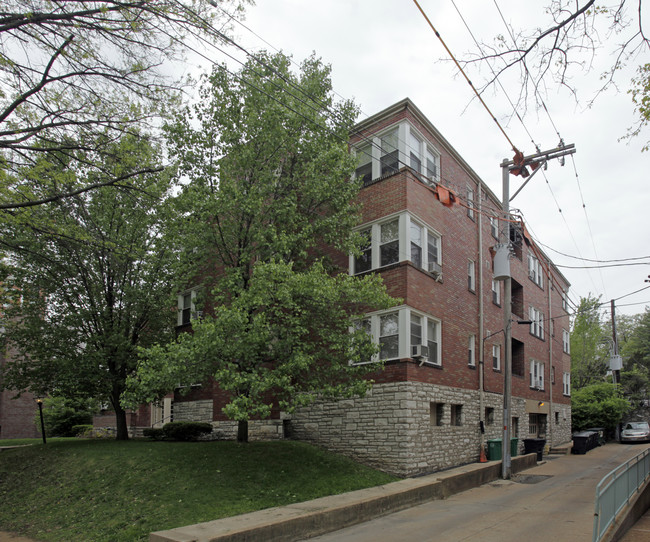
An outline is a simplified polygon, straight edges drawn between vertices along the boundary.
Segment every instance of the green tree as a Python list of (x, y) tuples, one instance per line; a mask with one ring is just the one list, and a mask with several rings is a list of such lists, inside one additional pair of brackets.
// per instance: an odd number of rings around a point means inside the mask
[(639, 317), (638, 323), (631, 332), (627, 340), (621, 349), (622, 354), (625, 359), (627, 365), (631, 369), (635, 367), (643, 371), (647, 374), (650, 374), (650, 308), (646, 308), (645, 312)]
[(365, 311), (387, 307), (395, 302), (386, 293), (379, 277), (353, 278), (333, 263), (333, 248), (345, 254), (359, 246), (360, 236), (352, 232), (359, 218), (354, 202), (360, 183), (350, 179), (356, 165), (346, 143), (357, 111), (351, 102), (333, 102), (329, 68), (313, 57), (302, 63), (299, 74), (290, 72), (290, 58), (261, 54), (258, 62), (249, 62), (237, 75), (218, 67), (204, 81), (197, 105), (182, 112), (168, 129), (172, 155), (180, 158), (179, 174), (189, 180), (178, 197), (179, 237), (182, 241), (186, 266), (206, 292), (202, 319), (193, 321), (193, 334), (182, 334), (178, 342), (149, 349), (141, 362), (131, 398), (151, 400), (182, 382), (196, 382), (211, 377), (232, 396), (224, 414), (239, 422), (238, 440), (247, 440), (248, 419), (269, 416), (273, 405), (287, 411), (321, 397), (338, 397), (364, 393), (371, 383), (361, 377), (376, 366), (349, 363), (367, 361), (377, 351), (364, 329), (349, 332)]
[(599, 298), (595, 298), (590, 295), (586, 298), (581, 298), (574, 318), (570, 341), (571, 359), (571, 379), (573, 389), (579, 389), (604, 379), (608, 368), (608, 349), (601, 321), (601, 306)]
[[(31, 391), (41, 396), (51, 393), (69, 398), (89, 397), (110, 401), (117, 415), (117, 439), (128, 439), (125, 412), (120, 403), (127, 376), (136, 368), (137, 346), (146, 346), (171, 336), (170, 315), (170, 294), (173, 289), (173, 255), (164, 235), (164, 224), (170, 219), (165, 201), (171, 188), (171, 175), (160, 173), (139, 176), (132, 179), (132, 188), (105, 187), (43, 205), (16, 210), (13, 221), (1, 222), (0, 242), (5, 250), (4, 271), (5, 297), (9, 302), (5, 323), (10, 344), (18, 354), (6, 364), (2, 382), (6, 388)], [(142, 137), (127, 137), (112, 143), (112, 162), (104, 165), (109, 175), (117, 177), (137, 164), (154, 169), (159, 152)], [(47, 182), (60, 176), (82, 176), (84, 172), (69, 167), (65, 162), (53, 162), (43, 159), (38, 164), (38, 178)], [(97, 171), (91, 169), (85, 182), (96, 182)]]
[[(97, 410), (97, 401), (92, 399), (71, 399), (59, 396), (45, 398), (43, 402), (43, 414), (46, 433), (48, 437), (69, 437), (76, 436), (72, 428), (76, 425), (81, 425), (92, 424), (93, 415)], [(35, 424), (40, 428), (40, 420)]]
[[(36, 204), (93, 187), (95, 183), (64, 185), (41, 186), (43, 193), (31, 194), (20, 173), (25, 165), (35, 166), (45, 149), (55, 149), (69, 160), (80, 161), (87, 169), (89, 153), (101, 153), (110, 147), (110, 141), (145, 124), (151, 124), (167, 107), (169, 97), (180, 91), (184, 83), (171, 76), (173, 63), (180, 61), (189, 44), (197, 43), (205, 50), (224, 39), (223, 24), (215, 24), (226, 15), (223, 8), (240, 9), (247, 0), (216, 3), (208, 0), (137, 0), (131, 1), (93, 0), (84, 1), (52, 0), (4, 0), (0, 8), (0, 183), (0, 209)], [(104, 185), (124, 181), (128, 173), (148, 172), (138, 164), (133, 164), (133, 171), (112, 177), (104, 173), (100, 182)], [(91, 162), (94, 168), (102, 170), (103, 159)], [(112, 132), (111, 138), (96, 137), (107, 132)]]
[(615, 386), (609, 383), (601, 382), (573, 391), (571, 399), (572, 407), (572, 427), (574, 431), (583, 430), (590, 427), (603, 427), (609, 430), (613, 430), (630, 408), (628, 401), (617, 393)]

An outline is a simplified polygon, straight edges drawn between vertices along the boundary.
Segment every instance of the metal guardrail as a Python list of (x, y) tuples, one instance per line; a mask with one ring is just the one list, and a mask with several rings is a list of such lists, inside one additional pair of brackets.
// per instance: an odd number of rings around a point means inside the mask
[(596, 489), (593, 537), (593, 542), (599, 542), (607, 529), (613, 523), (616, 516), (629, 502), (630, 498), (641, 488), (650, 476), (650, 447), (610, 472), (600, 481)]

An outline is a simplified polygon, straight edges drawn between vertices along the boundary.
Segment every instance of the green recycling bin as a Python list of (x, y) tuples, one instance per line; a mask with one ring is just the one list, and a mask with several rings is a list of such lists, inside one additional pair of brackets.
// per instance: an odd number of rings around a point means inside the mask
[(491, 439), (487, 441), (488, 447), (488, 459), (491, 461), (498, 460), (502, 459), (502, 439)]
[(510, 447), (511, 453), (511, 457), (516, 457), (518, 454), (518, 438), (511, 438), (511, 449)]

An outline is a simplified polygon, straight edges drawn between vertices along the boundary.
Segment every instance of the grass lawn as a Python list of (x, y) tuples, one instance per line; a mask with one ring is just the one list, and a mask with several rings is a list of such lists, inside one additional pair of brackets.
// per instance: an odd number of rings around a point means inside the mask
[[(160, 442), (139, 440), (122, 442), (106, 440), (56, 439), (44, 446), (40, 440), (32, 440), (33, 446), (0, 451), (0, 530), (15, 532), (41, 540), (65, 541), (120, 542), (146, 541), (150, 532), (196, 523), (391, 482), (396, 479), (305, 443), (289, 441), (238, 444), (234, 442)], [(18, 441), (0, 441), (0, 445), (12, 444)]]

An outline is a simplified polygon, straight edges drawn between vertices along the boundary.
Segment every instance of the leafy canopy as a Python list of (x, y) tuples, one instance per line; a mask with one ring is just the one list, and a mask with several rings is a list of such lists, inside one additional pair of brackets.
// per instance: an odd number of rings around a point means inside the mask
[(358, 250), (359, 236), (352, 231), (359, 219), (355, 200), (360, 184), (350, 178), (356, 164), (348, 151), (348, 135), (357, 111), (351, 102), (333, 102), (329, 68), (313, 57), (303, 62), (298, 74), (292, 72), (290, 59), (282, 55), (262, 54), (236, 74), (220, 67), (204, 78), (197, 104), (182, 111), (167, 128), (173, 156), (179, 159), (179, 174), (187, 181), (176, 201), (178, 211), (177, 236), (183, 246), (182, 266), (202, 289), (203, 318), (192, 322), (193, 334), (182, 334), (177, 342), (150, 348), (144, 353), (136, 379), (132, 381), (130, 401), (140, 398), (151, 400), (179, 384), (214, 378), (231, 397), (224, 411), (230, 418), (243, 422), (254, 416), (268, 416), (275, 406), (289, 411), (322, 395), (334, 397), (362, 393), (371, 385), (362, 377), (371, 367), (349, 363), (369, 360), (377, 349), (364, 331), (350, 332), (356, 320), (369, 310), (393, 305), (378, 277), (353, 278), (345, 272), (348, 251)]
[(587, 386), (572, 392), (572, 427), (574, 431), (583, 430), (592, 427), (602, 427), (613, 430), (630, 408), (627, 400), (619, 395), (614, 385), (610, 383), (601, 382)]
[[(165, 238), (164, 226), (171, 216), (165, 202), (171, 188), (171, 177), (164, 173), (136, 176), (131, 188), (104, 187), (45, 205), (25, 208), (12, 212), (12, 221), (0, 222), (0, 240), (8, 257), (3, 263), (4, 301), (8, 304), (7, 335), (16, 354), (6, 365), (2, 384), (10, 389), (28, 390), (42, 396), (52, 392), (67, 397), (91, 397), (110, 401), (116, 410), (121, 411), (119, 400), (127, 377), (135, 368), (138, 348), (171, 336), (169, 301), (173, 285), (173, 254)], [(103, 165), (114, 176), (136, 163), (156, 166), (159, 150), (142, 137), (125, 137), (111, 145), (112, 160)], [(44, 161), (31, 183), (48, 182), (60, 176), (84, 175), (82, 171), (66, 167), (65, 163)]]

